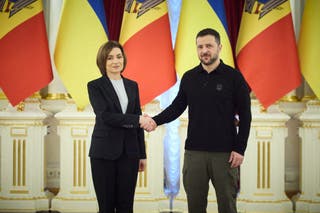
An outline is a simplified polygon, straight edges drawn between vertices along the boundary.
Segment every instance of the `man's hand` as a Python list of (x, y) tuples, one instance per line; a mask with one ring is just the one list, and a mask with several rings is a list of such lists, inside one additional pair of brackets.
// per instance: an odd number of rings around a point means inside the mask
[(230, 164), (231, 162), (231, 168), (235, 168), (241, 165), (244, 159), (244, 156), (234, 151), (232, 151), (230, 155), (229, 162)]
[(155, 130), (155, 129), (157, 126), (157, 124), (155, 122), (151, 117), (146, 114), (143, 114), (145, 115), (140, 116), (139, 121), (141, 129), (142, 128), (148, 132)]

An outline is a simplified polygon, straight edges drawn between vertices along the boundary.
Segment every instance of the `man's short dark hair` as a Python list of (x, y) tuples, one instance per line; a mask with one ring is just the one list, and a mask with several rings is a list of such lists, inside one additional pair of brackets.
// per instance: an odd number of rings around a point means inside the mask
[(196, 39), (199, 37), (204, 37), (202, 36), (210, 35), (214, 36), (217, 43), (220, 44), (220, 34), (215, 30), (211, 28), (206, 28), (204, 29), (199, 32), (198, 33), (196, 37)]

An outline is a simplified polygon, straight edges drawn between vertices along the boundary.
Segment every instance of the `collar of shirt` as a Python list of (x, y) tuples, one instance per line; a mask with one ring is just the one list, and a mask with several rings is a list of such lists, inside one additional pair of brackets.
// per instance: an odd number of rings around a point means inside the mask
[(199, 73), (204, 74), (212, 74), (214, 73), (219, 74), (223, 73), (223, 66), (224, 64), (222, 60), (220, 58), (220, 63), (216, 69), (209, 73), (205, 70), (204, 69), (201, 63), (199, 65), (197, 69), (199, 72)]

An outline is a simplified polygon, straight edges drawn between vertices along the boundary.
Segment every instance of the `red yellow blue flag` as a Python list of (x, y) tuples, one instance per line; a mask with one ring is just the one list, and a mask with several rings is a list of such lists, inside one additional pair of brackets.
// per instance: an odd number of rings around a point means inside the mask
[(184, 72), (192, 68), (200, 63), (197, 54), (195, 42), (196, 42), (196, 36), (199, 31), (205, 28), (212, 28), (218, 31), (220, 35), (221, 39), (221, 43), (223, 46), (220, 57), (227, 64), (234, 67), (234, 63), (232, 51), (228, 34), (227, 20), (226, 19), (224, 1), (222, 0), (182, 0), (182, 3), (180, 17), (175, 47), (175, 59), (176, 69), (179, 75), (182, 76)]
[(127, 0), (125, 6), (119, 42), (123, 44), (128, 60), (127, 66), (123, 74), (125, 76), (138, 82), (140, 93), (141, 106), (147, 103), (164, 92), (172, 86), (173, 86), (176, 81), (176, 75), (174, 67), (174, 56), (171, 38), (167, 1), (163, 0)]
[(101, 76), (98, 68), (96, 64), (96, 58), (99, 47), (108, 40), (107, 35), (107, 30), (106, 19), (102, 0), (90, 0), (86, 1), (72, 0), (64, 0), (59, 28), (54, 55), (55, 64), (59, 75), (67, 90), (79, 108), (82, 109), (89, 104), (89, 100), (86, 86), (87, 82)]
[(301, 84), (301, 78), (297, 48), (294, 31), (289, 0), (246, 0), (241, 21), (236, 50), (237, 64), (260, 103), (266, 108)]
[(53, 78), (47, 37), (42, 4), (42, 0), (26, 0), (12, 1), (0, 1), (0, 77), (0, 86), (10, 102), (14, 106), (42, 88), (48, 85)]
[(298, 46), (301, 69), (303, 75), (305, 79), (317, 97), (320, 99), (320, 62), (319, 58), (320, 48), (320, 43), (319, 39), (320, 35), (320, 26), (319, 22), (320, 18), (320, 0), (307, 0), (305, 4), (300, 33)]

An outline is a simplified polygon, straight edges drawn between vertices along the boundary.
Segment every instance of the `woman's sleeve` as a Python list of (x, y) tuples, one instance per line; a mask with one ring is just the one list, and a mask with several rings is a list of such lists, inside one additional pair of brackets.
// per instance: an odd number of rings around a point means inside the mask
[(139, 122), (139, 114), (127, 114), (112, 112), (110, 111), (110, 107), (108, 104), (108, 102), (103, 95), (100, 89), (96, 85), (92, 83), (88, 83), (87, 88), (88, 86), (88, 89), (89, 99), (97, 118), (98, 117), (103, 120), (104, 123), (110, 126), (116, 127), (131, 128), (138, 128), (140, 127)]
[[(140, 159), (146, 159), (146, 155), (145, 144), (144, 130), (141, 128), (139, 128), (137, 129), (138, 133), (138, 138), (140, 154)], [(138, 86), (136, 83), (136, 93), (137, 91), (136, 98), (135, 113), (139, 115), (141, 115), (142, 114), (140, 102), (140, 95)]]

